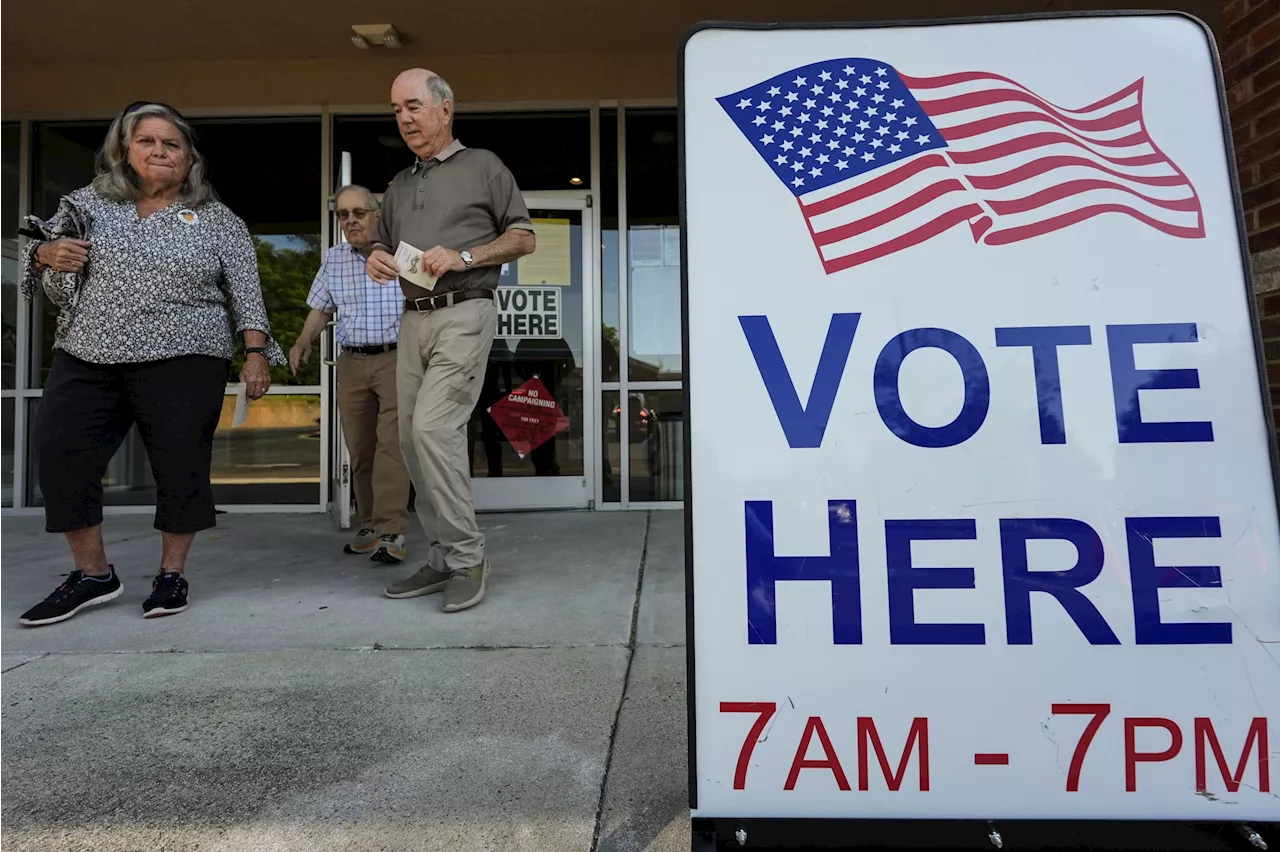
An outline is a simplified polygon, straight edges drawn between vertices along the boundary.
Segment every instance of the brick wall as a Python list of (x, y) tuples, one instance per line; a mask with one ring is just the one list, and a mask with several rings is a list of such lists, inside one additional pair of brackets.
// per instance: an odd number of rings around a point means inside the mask
[[(1223, 0), (1220, 46), (1247, 229), (1273, 405), (1280, 404), (1280, 0)], [(1276, 421), (1280, 424), (1280, 409), (1275, 409)]]

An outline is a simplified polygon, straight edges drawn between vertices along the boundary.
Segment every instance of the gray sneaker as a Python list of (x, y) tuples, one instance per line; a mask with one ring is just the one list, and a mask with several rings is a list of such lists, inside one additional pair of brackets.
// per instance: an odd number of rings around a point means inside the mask
[(417, 572), (410, 576), (394, 583), (385, 588), (384, 593), (387, 597), (395, 599), (408, 598), (435, 593), (445, 590), (450, 580), (450, 575), (433, 569), (428, 565), (424, 565)]
[(361, 554), (370, 553), (377, 549), (379, 544), (379, 537), (373, 528), (364, 528), (359, 530), (354, 538), (344, 546), (344, 552), (350, 554)]
[(443, 611), (454, 612), (466, 609), (479, 603), (483, 598), (490, 569), (486, 559), (481, 565), (474, 568), (454, 571), (448, 581), (444, 591)]

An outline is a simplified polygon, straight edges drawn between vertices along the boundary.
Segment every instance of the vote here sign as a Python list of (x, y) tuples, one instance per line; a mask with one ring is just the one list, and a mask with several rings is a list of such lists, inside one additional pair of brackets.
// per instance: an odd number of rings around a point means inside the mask
[(692, 591), (693, 814), (710, 817), (1280, 819), (1272, 760), (1280, 749), (1280, 541), (1270, 439), (1216, 59), (1208, 32), (1196, 21), (1175, 15), (1125, 15), (881, 27), (704, 27), (687, 38), (682, 55)]

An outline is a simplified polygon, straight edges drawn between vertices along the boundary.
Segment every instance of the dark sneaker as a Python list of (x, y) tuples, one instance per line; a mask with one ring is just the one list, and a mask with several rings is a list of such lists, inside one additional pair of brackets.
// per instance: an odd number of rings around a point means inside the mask
[(424, 565), (419, 571), (404, 579), (387, 586), (383, 593), (388, 597), (397, 599), (414, 597), (443, 591), (450, 580), (450, 575), (433, 569), (428, 565)]
[(83, 609), (109, 602), (120, 595), (123, 587), (113, 567), (109, 566), (109, 575), (104, 578), (89, 577), (78, 570), (72, 571), (61, 585), (43, 601), (30, 609), (19, 618), (20, 625), (31, 627), (47, 625), (67, 620)]
[(371, 557), (371, 561), (392, 564), (402, 562), (406, 556), (405, 537), (400, 534), (385, 534), (380, 537), (377, 548)]
[(483, 599), (490, 570), (487, 560), (475, 568), (455, 570), (452, 574), (444, 591), (443, 611), (454, 612), (466, 609), (477, 604)]
[(188, 609), (188, 584), (183, 576), (175, 572), (160, 573), (153, 579), (152, 592), (143, 604), (144, 618), (152, 618), (180, 613)]
[(379, 543), (379, 539), (375, 529), (369, 528), (362, 528), (349, 543), (344, 546), (344, 552), (350, 554), (362, 554), (369, 553), (377, 549)]

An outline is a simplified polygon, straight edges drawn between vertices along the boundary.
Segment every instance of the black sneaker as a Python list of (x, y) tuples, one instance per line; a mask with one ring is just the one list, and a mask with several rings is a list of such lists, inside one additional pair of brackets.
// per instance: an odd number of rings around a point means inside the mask
[(109, 602), (120, 595), (123, 587), (113, 567), (109, 566), (109, 575), (105, 578), (96, 578), (87, 576), (77, 569), (72, 571), (61, 585), (43, 601), (30, 609), (20, 617), (19, 623), (26, 627), (42, 626), (67, 620), (85, 608)]
[(182, 575), (173, 572), (159, 574), (153, 579), (152, 592), (143, 604), (144, 618), (152, 618), (180, 613), (188, 609), (188, 583)]

